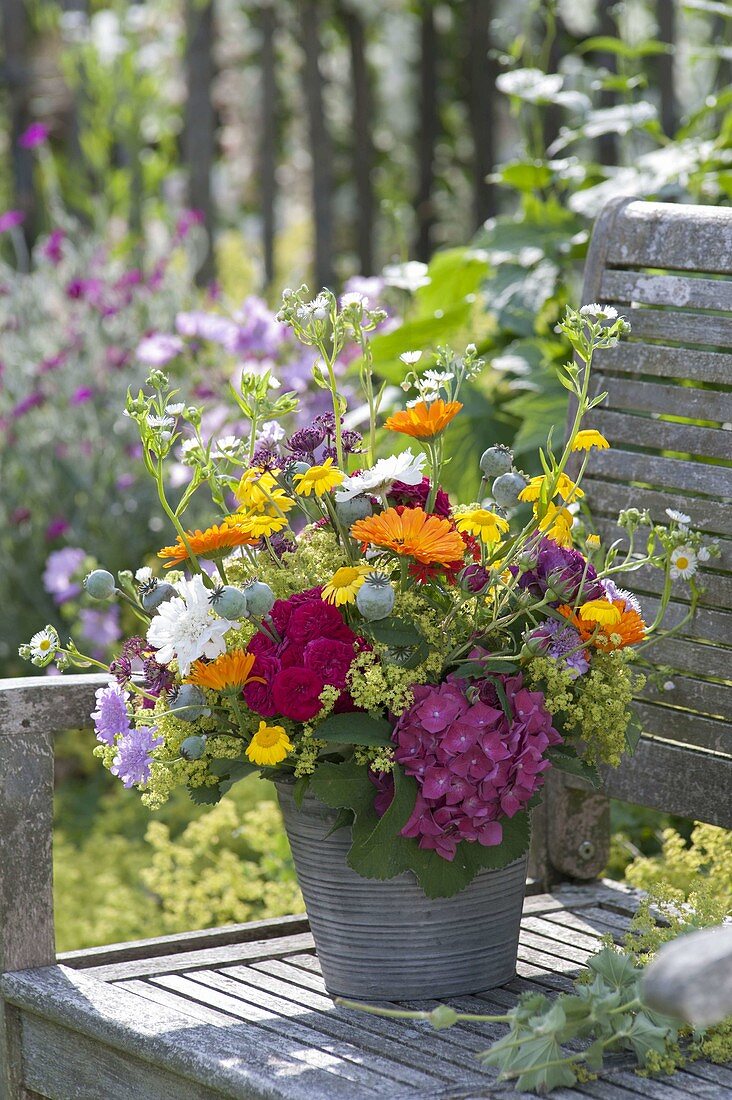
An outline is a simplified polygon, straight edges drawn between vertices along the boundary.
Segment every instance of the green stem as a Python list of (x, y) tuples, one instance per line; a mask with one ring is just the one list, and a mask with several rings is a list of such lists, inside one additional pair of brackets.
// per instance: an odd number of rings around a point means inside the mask
[[(337, 996), (334, 1001), (339, 1006), (371, 1014), (389, 1018), (419, 1020), (430, 1020), (432, 1011), (414, 1011), (395, 1009), (389, 1009), (353, 1001)], [(511, 1017), (507, 1015), (486, 1015), (480, 1014), (458, 1013), (456, 1022), (460, 1021), (481, 1022), (494, 1022), (498, 1023), (509, 1022)]]
[(170, 506), (166, 497), (163, 480), (163, 473), (162, 460), (159, 459), (155, 476), (155, 480), (159, 499), (162, 507), (180, 537), (189, 559), (195, 571), (201, 573), (202, 571), (197, 559), (191, 547), (186, 533), (178, 517)]

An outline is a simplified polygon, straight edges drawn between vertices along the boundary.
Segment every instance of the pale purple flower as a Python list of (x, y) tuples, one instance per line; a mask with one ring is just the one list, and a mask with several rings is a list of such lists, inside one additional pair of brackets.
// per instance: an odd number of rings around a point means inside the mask
[(45, 402), (46, 398), (44, 394), (39, 391), (30, 394), (15, 405), (11, 411), (11, 415), (13, 419), (19, 419), (34, 409), (42, 406)]
[(288, 338), (288, 332), (285, 326), (276, 320), (276, 316), (269, 308), (264, 300), (256, 296), (248, 296), (235, 316), (236, 325), (226, 346), (231, 353), (237, 355), (260, 356), (265, 358), (276, 357), (279, 351)]
[(587, 651), (583, 646), (580, 634), (570, 623), (564, 624), (552, 619), (546, 621), (526, 635), (525, 644), (530, 651), (540, 656), (547, 656), (561, 663), (572, 673), (574, 678), (585, 674), (589, 668), (589, 661)]
[(50, 129), (45, 123), (35, 122), (30, 124), (24, 132), (20, 136), (18, 140), (18, 144), (21, 148), (28, 149), (33, 149), (43, 144), (47, 140)]
[(117, 751), (110, 772), (119, 778), (128, 789), (135, 785), (146, 784), (150, 778), (153, 750), (165, 743), (162, 736), (155, 737), (156, 726), (141, 726), (124, 735), (117, 743)]
[(84, 549), (76, 547), (65, 547), (49, 553), (43, 575), (43, 582), (45, 590), (52, 596), (56, 604), (60, 605), (80, 595), (82, 590), (80, 582), (74, 580), (74, 575), (80, 571), (86, 559), (87, 555)]
[(111, 683), (107, 686), (98, 689), (95, 694), (97, 706), (91, 715), (94, 724), (97, 740), (112, 746), (117, 736), (126, 735), (130, 729), (130, 718), (127, 708), (127, 701), (130, 695), (116, 683)]
[(203, 211), (196, 209), (190, 209), (183, 212), (179, 218), (176, 225), (176, 238), (180, 240), (184, 239), (195, 225), (201, 224), (205, 221)]
[(641, 606), (637, 597), (628, 591), (617, 586), (611, 578), (603, 578), (600, 582), (604, 590), (606, 596), (610, 601), (623, 600), (625, 604), (625, 610), (634, 610), (641, 615)]
[(97, 652), (102, 654), (121, 637), (121, 632), (119, 620), (119, 607), (115, 605), (103, 608), (84, 608), (79, 612), (80, 630), (85, 640), (96, 648)]
[(10, 230), (22, 224), (25, 219), (25, 214), (19, 210), (9, 210), (0, 215), (0, 233)]
[(137, 347), (136, 353), (139, 360), (149, 366), (154, 367), (163, 367), (183, 351), (184, 345), (180, 337), (163, 333), (157, 333), (144, 338)]
[(69, 398), (69, 404), (72, 406), (77, 406), (86, 403), (94, 397), (94, 391), (92, 387), (86, 386), (82, 386), (77, 388)]

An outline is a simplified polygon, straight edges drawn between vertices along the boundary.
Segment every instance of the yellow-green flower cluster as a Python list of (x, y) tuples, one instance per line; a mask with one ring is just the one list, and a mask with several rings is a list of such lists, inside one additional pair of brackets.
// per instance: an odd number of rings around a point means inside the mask
[(571, 672), (562, 669), (550, 658), (540, 657), (533, 659), (528, 666), (527, 677), (531, 686), (544, 690), (547, 710), (554, 716), (563, 735), (574, 741), (582, 756), (590, 763), (617, 766), (626, 747), (625, 735), (630, 719), (630, 705), (634, 696), (643, 684), (643, 677), (633, 673), (629, 666), (632, 655), (622, 649), (607, 653), (595, 652), (589, 672), (573, 680)]

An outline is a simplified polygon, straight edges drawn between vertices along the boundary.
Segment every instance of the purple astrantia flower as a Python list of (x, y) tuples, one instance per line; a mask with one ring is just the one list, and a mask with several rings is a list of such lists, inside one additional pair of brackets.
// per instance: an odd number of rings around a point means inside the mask
[[(594, 568), (577, 549), (561, 546), (545, 536), (539, 544), (536, 563), (520, 575), (518, 586), (541, 598), (548, 592), (557, 602), (576, 603), (580, 598), (584, 601), (604, 598), (604, 591)], [(510, 566), (514, 574), (518, 571), (516, 566)]]
[[(413, 705), (399, 717), (394, 729), (395, 757), (407, 774), (416, 777), (419, 791), (413, 812), (401, 835), (417, 839), (421, 848), (434, 850), (446, 860), (453, 860), (461, 840), (492, 846), (502, 841), (501, 819), (519, 813), (543, 783), (543, 773), (550, 765), (544, 755), (547, 748), (563, 740), (554, 727), (542, 693), (525, 688), (521, 674), (500, 677), (511, 717), (503, 710), (492, 679), (469, 682), (453, 678), (439, 685), (416, 685)], [(386, 807), (386, 792), (379, 783), (378, 807)]]
[(529, 652), (541, 656), (547, 656), (561, 663), (572, 673), (574, 678), (585, 674), (589, 668), (589, 661), (587, 651), (583, 646), (581, 637), (576, 629), (569, 624), (564, 625), (555, 620), (548, 620), (540, 626), (526, 634), (524, 642)]
[(110, 672), (116, 679), (120, 686), (124, 686), (131, 678), (133, 671), (139, 671), (142, 667), (142, 655), (150, 652), (150, 647), (144, 638), (139, 636), (133, 636), (124, 643), (120, 652), (110, 665)]
[(97, 705), (95, 710), (91, 715), (98, 740), (109, 745), (113, 745), (117, 736), (127, 734), (130, 729), (130, 719), (127, 707), (128, 694), (117, 683), (112, 683), (106, 687), (98, 689), (95, 694)]
[(80, 630), (85, 640), (96, 648), (95, 657), (99, 654), (103, 656), (107, 649), (121, 638), (121, 632), (119, 618), (119, 606), (113, 605), (106, 608), (84, 608), (79, 612)]
[(40, 249), (41, 255), (50, 262), (56, 265), (61, 262), (63, 255), (62, 245), (67, 236), (62, 229), (55, 228), (50, 234), (43, 244)]
[(81, 584), (73, 579), (75, 574), (80, 571), (87, 557), (86, 551), (81, 548), (73, 547), (65, 547), (49, 553), (43, 575), (43, 582), (45, 590), (52, 596), (56, 604), (60, 605), (80, 595), (82, 590)]
[(148, 366), (157, 367), (164, 366), (183, 351), (184, 345), (180, 337), (163, 333), (157, 333), (144, 338), (136, 349), (137, 358)]
[(18, 140), (18, 144), (21, 148), (28, 149), (33, 149), (43, 144), (47, 140), (50, 130), (48, 126), (39, 122), (35, 122), (30, 124), (24, 132), (20, 136)]
[(607, 598), (611, 601), (620, 600), (624, 601), (626, 610), (634, 610), (641, 615), (641, 606), (639, 601), (635, 595), (624, 589), (620, 588), (609, 578), (605, 578), (600, 582)]
[(110, 772), (119, 778), (128, 789), (135, 785), (145, 784), (149, 781), (152, 761), (152, 751), (164, 743), (163, 736), (154, 737), (156, 726), (140, 726), (123, 736), (117, 743), (117, 751)]
[(8, 231), (22, 224), (25, 219), (25, 215), (22, 211), (16, 210), (8, 210), (0, 215), (0, 233)]

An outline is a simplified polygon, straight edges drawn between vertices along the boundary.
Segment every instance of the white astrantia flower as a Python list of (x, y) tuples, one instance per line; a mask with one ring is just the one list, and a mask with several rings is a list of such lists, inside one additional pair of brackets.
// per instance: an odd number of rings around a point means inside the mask
[(427, 265), (418, 261), (409, 261), (403, 264), (397, 264), (387, 265), (383, 270), (384, 283), (387, 285), (413, 293), (418, 289), (431, 283)]
[(406, 351), (400, 355), (399, 358), (401, 362), (408, 366), (413, 366), (420, 360), (423, 354), (422, 350)]
[(672, 520), (682, 525), (688, 525), (691, 521), (691, 517), (680, 511), (675, 509), (668, 508), (665, 510), (668, 517)]
[(202, 657), (213, 659), (226, 652), (225, 634), (239, 623), (217, 616), (209, 603), (210, 591), (204, 584), (199, 574), (189, 580), (183, 579), (176, 584), (178, 595), (161, 605), (151, 622), (147, 634), (147, 641), (158, 650), (155, 656), (159, 663), (168, 664), (172, 659), (177, 659), (181, 676), (187, 676), (193, 662)]
[(697, 557), (695, 551), (689, 546), (681, 546), (675, 548), (671, 553), (670, 559), (671, 563), (670, 572), (671, 579), (676, 579), (680, 577), (684, 579), (689, 579), (694, 576), (697, 570)]
[(615, 320), (618, 316), (617, 310), (613, 307), (596, 303), (591, 303), (581, 307), (579, 311), (580, 315), (584, 317), (590, 317), (599, 320)]
[(423, 452), (415, 456), (409, 448), (401, 454), (378, 460), (373, 467), (346, 479), (339, 487), (335, 494), (336, 502), (343, 503), (365, 494), (376, 495), (389, 492), (395, 482), (400, 482), (410, 485), (420, 484), (424, 475), (423, 470), (426, 456)]

